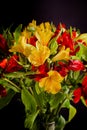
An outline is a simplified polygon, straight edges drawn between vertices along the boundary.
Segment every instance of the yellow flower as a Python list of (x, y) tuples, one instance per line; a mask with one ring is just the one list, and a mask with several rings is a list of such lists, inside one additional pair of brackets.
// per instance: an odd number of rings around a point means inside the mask
[(28, 44), (30, 42), (30, 38), (34, 35), (35, 35), (36, 27), (37, 29), (36, 22), (35, 20), (32, 20), (31, 24), (30, 22), (29, 25), (26, 27), (25, 28), (23, 31), (22, 33), (21, 31), (21, 35), (25, 37), (28, 41)]
[(12, 46), (12, 48), (8, 50), (11, 52), (19, 52), (23, 54), (27, 57), (29, 56), (32, 50), (33, 48), (34, 50), (34, 46), (31, 45), (26, 43), (26, 38), (24, 36), (20, 36), (17, 44), (15, 43), (13, 43), (17, 45)]
[(41, 44), (42, 42), (42, 44), (47, 46), (49, 41), (53, 35), (54, 33), (52, 30), (51, 24), (48, 22), (42, 23), (39, 25), (37, 25), (35, 20), (34, 20), (30, 23), (29, 24), (26, 28), (25, 28), (21, 34), (23, 34), (21, 35), (26, 37), (26, 40), (27, 38), (29, 43), (30, 37), (34, 35)]
[(36, 47), (26, 43), (26, 38), (24, 36), (20, 36), (20, 37), (17, 44), (11, 47), (13, 48), (9, 49), (10, 52), (18, 52), (23, 54), (28, 58), (29, 62), (33, 64), (35, 66), (39, 66), (43, 64), (44, 64), (45, 60), (50, 56), (50, 49), (46, 46), (44, 46), (38, 42), (36, 43)]
[(31, 24), (30, 22), (29, 25), (28, 24), (27, 28), (30, 27), (33, 29), (33, 28), (36, 29), (37, 25), (36, 24), (36, 20), (32, 20)]
[(58, 60), (69, 60), (70, 58), (69, 54), (70, 50), (71, 49), (67, 48), (65, 49), (64, 45), (61, 50), (52, 58), (53, 63), (54, 62)]
[(37, 31), (36, 29), (35, 35), (39, 42), (42, 43), (42, 44), (47, 46), (49, 41), (54, 33), (52, 31), (51, 26), (49, 22), (44, 22), (46, 23), (42, 23), (38, 26), (37, 27)]
[(26, 27), (21, 34), (23, 36), (27, 39), (29, 39), (31, 36), (32, 35), (31, 32), (27, 31)]
[(50, 56), (50, 51), (48, 47), (47, 46), (43, 46), (41, 43), (37, 42), (36, 43), (36, 47), (34, 47), (34, 48), (31, 52), (31, 53), (28, 58), (29, 61), (35, 66), (39, 66), (43, 64), (44, 64), (45, 60)]
[(48, 77), (43, 78), (40, 80), (39, 85), (41, 88), (45, 88), (43, 89), (49, 93), (55, 94), (60, 91), (61, 87), (61, 83), (63, 79), (63, 77), (56, 71), (52, 71), (52, 70), (48, 72)]

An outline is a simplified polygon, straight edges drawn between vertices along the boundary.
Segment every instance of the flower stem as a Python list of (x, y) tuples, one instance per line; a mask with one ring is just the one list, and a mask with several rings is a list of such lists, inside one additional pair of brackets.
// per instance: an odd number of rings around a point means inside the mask
[(10, 83), (12, 89), (18, 92), (22, 91), (21, 90), (18, 86), (6, 78), (3, 79), (8, 82), (9, 83)]

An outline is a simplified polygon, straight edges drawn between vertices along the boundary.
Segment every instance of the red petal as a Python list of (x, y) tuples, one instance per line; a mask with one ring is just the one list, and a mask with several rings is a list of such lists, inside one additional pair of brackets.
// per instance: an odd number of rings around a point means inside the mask
[(73, 94), (74, 96), (73, 101), (74, 103), (78, 103), (80, 101), (81, 93), (81, 88), (78, 88), (74, 90)]

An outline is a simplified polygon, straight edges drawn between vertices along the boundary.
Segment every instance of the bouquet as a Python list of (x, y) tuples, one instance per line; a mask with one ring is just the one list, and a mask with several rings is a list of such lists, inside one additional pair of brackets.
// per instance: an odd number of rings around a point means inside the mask
[[(74, 117), (77, 111), (73, 103), (78, 103), (81, 99), (83, 105), (87, 106), (87, 33), (81, 34), (80, 30), (76, 28), (71, 26), (68, 29), (64, 23), (59, 23), (57, 27), (51, 22), (46, 22), (39, 24), (36, 23), (36, 20), (31, 20), (33, 21), (26, 26), (24, 26), (21, 24), (16, 27), (14, 31), (11, 31), (11, 28), (4, 29), (0, 35), (0, 110), (4, 107), (9, 104), (12, 99), (16, 94), (20, 95), (18, 97), (23, 104), (25, 109), (25, 117), (24, 124), (25, 128), (29, 128), (31, 130), (42, 130), (40, 129), (48, 130), (52, 130), (52, 128), (55, 130), (63, 130), (66, 124), (70, 122)], [(65, 108), (68, 112), (67, 119), (63, 111)], [(48, 126), (54, 122), (54, 127), (50, 127)]]

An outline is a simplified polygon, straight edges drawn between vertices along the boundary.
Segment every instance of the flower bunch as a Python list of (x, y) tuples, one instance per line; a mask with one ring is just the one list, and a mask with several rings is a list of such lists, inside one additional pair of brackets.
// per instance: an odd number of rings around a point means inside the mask
[[(15, 94), (20, 94), (21, 101), (25, 107), (25, 112), (26, 116), (24, 124), (27, 128), (34, 130), (38, 130), (43, 124), (47, 124), (48, 122), (55, 121), (56, 125), (56, 129), (62, 130), (67, 123), (71, 121), (71, 119), (75, 116), (76, 112), (76, 108), (72, 104), (72, 102), (77, 103), (81, 100), (84, 105), (87, 106), (87, 33), (81, 34), (79, 30), (74, 27), (67, 28), (65, 24), (59, 23), (57, 27), (52, 23), (46, 22), (37, 25), (36, 20), (31, 20), (33, 21), (24, 28), (21, 23), (12, 33), (9, 28), (3, 31), (0, 35), (0, 103), (0, 109), (6, 106), (11, 100)], [(62, 112), (63, 108), (66, 108), (68, 111), (68, 119), (66, 119)]]

